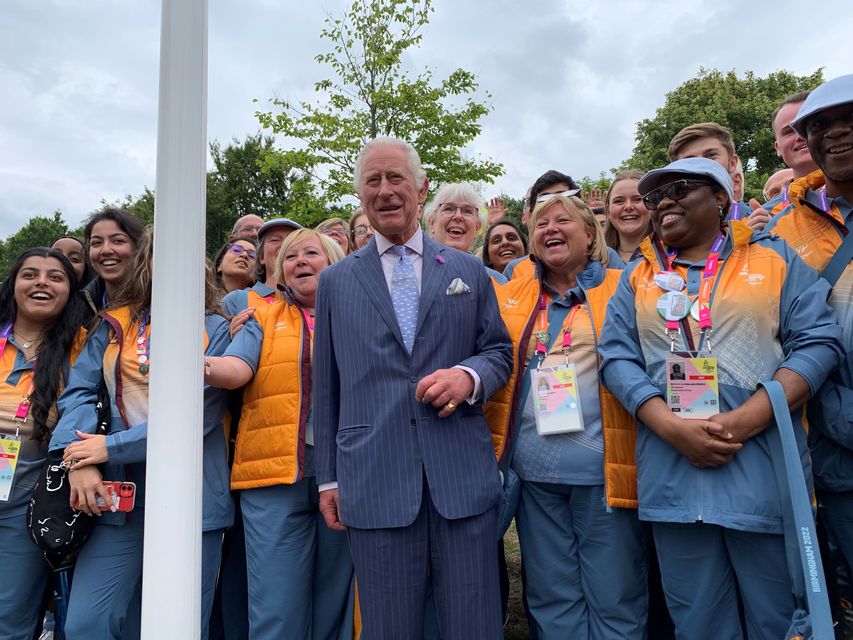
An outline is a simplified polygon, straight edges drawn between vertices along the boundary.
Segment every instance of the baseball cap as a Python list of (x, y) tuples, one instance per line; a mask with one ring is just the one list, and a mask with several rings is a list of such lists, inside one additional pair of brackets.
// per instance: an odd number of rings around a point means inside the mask
[(813, 90), (804, 102), (790, 126), (802, 137), (806, 138), (804, 124), (806, 119), (821, 111), (844, 104), (853, 103), (853, 74), (848, 74), (828, 81)]
[(259, 241), (267, 231), (273, 228), (282, 227), (286, 227), (295, 230), (303, 228), (300, 224), (288, 218), (277, 218), (265, 222), (260, 228), (258, 232)]
[(638, 183), (638, 191), (643, 196), (663, 185), (676, 180), (692, 176), (700, 176), (710, 178), (722, 187), (728, 195), (730, 203), (734, 201), (732, 180), (729, 174), (723, 166), (716, 161), (705, 158), (699, 158), (692, 157), (677, 160), (661, 168), (650, 171), (643, 176)]

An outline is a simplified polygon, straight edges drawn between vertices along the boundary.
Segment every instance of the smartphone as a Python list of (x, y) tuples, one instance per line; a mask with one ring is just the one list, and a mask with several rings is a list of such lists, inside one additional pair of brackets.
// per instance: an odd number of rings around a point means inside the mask
[(110, 511), (113, 506), (117, 511), (122, 512), (129, 512), (133, 510), (135, 503), (136, 484), (132, 482), (126, 481), (121, 482), (117, 481), (104, 481), (103, 484), (111, 499), (109, 502), (105, 502), (99, 495), (97, 499), (97, 504), (101, 511)]

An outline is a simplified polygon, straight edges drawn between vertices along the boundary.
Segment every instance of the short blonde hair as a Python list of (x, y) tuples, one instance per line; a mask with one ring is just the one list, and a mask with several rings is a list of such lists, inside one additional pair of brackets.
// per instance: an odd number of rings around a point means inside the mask
[(284, 281), (283, 270), (284, 255), (294, 246), (302, 243), (313, 238), (318, 238), (324, 253), (330, 265), (334, 264), (345, 257), (339, 244), (316, 229), (303, 228), (296, 230), (289, 234), (282, 244), (276, 257), (275, 262), (274, 278), (277, 283), (282, 284), (288, 284)]
[(578, 217), (587, 231), (593, 237), (588, 253), (588, 258), (606, 265), (609, 260), (609, 254), (603, 231), (594, 214), (584, 201), (575, 196), (555, 195), (545, 201), (537, 204), (531, 214), (528, 224), (531, 254), (539, 257), (534, 239), (534, 232), (537, 221), (541, 218), (545, 211), (556, 204), (561, 204), (566, 211)]

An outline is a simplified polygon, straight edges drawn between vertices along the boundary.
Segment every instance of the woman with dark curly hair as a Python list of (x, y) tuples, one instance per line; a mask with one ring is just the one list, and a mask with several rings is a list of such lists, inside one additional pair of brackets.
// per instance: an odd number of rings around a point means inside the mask
[(5, 463), (0, 470), (0, 638), (30, 640), (37, 626), (42, 599), (50, 571), (39, 548), (29, 540), (26, 523), (26, 507), (47, 459), (48, 439), (57, 419), (55, 402), (67, 379), (70, 360), (79, 346), (78, 333), (86, 314), (79, 292), (79, 284), (72, 265), (59, 250), (40, 247), (28, 250), (18, 257), (0, 288), (0, 379), (5, 383), (0, 385), (0, 447)]

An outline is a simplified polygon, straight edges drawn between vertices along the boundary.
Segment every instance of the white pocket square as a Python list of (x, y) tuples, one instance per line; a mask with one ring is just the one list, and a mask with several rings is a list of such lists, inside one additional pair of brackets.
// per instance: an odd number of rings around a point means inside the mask
[(470, 291), (470, 287), (458, 277), (451, 282), (446, 291), (446, 295), (457, 295), (471, 292)]

